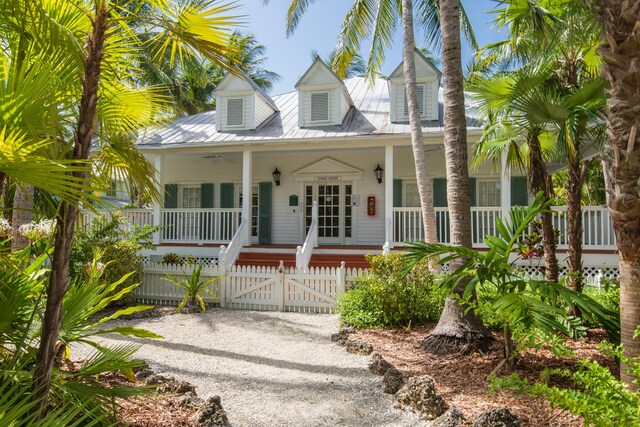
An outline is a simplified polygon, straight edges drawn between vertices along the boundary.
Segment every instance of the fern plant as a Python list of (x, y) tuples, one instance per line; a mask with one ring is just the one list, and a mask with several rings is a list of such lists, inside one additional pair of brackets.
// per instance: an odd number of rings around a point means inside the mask
[(185, 270), (184, 274), (184, 278), (177, 277), (169, 273), (165, 273), (166, 279), (164, 279), (186, 292), (177, 309), (179, 313), (188, 303), (192, 306), (196, 306), (196, 302), (198, 304), (202, 312), (206, 312), (206, 305), (204, 300), (200, 294), (203, 292), (208, 294), (217, 301), (217, 297), (212, 291), (208, 289), (208, 286), (221, 278), (220, 276), (213, 277), (206, 280), (201, 280), (202, 270), (204, 266), (201, 262), (193, 266), (190, 275)]
[[(517, 246), (527, 232), (531, 223), (543, 212), (548, 209), (549, 202), (545, 203), (540, 193), (529, 207), (512, 207), (509, 219), (496, 218), (497, 236), (486, 235), (484, 242), (489, 250), (482, 252), (464, 247), (441, 244), (429, 244), (422, 242), (407, 243), (409, 249), (406, 255), (412, 265), (426, 257), (438, 257), (441, 265), (458, 258), (463, 261), (460, 267), (448, 275), (441, 283), (450, 293), (468, 277), (472, 277), (465, 285), (463, 300), (472, 307), (480, 311), (484, 320), (498, 325), (503, 329), (505, 341), (504, 349), (505, 361), (509, 370), (514, 367), (517, 355), (513, 334), (519, 337), (567, 335), (576, 337), (583, 329), (582, 320), (601, 325), (607, 330), (614, 341), (619, 341), (619, 314), (604, 307), (586, 295), (572, 290), (558, 283), (536, 279), (522, 275), (515, 266), (521, 256)], [(487, 293), (497, 296), (494, 300), (480, 307), (474, 297), (477, 286)], [(569, 316), (568, 312), (581, 312), (582, 319)]]

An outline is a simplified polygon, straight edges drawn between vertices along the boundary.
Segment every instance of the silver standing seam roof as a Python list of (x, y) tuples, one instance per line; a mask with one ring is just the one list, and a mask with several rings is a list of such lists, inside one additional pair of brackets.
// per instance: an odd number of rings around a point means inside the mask
[[(216, 129), (216, 112), (210, 111), (179, 118), (159, 126), (148, 128), (141, 132), (137, 145), (141, 148), (190, 146), (190, 145), (218, 147), (256, 143), (298, 141), (308, 139), (368, 137), (396, 135), (410, 135), (409, 123), (390, 123), (390, 99), (387, 79), (376, 79), (372, 87), (365, 78), (357, 77), (344, 80), (344, 84), (352, 98), (354, 105), (346, 115), (341, 125), (316, 126), (300, 128), (298, 124), (298, 93), (294, 91), (275, 96), (272, 99), (278, 110), (254, 130), (220, 131)], [(443, 132), (443, 120), (442, 87), (439, 91), (439, 120), (422, 122), (424, 135)], [(467, 129), (479, 129), (481, 124), (471, 103), (467, 98)]]

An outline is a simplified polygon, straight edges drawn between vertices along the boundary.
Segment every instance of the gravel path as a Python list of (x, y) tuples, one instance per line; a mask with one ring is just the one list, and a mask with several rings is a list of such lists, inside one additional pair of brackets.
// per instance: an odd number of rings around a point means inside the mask
[[(159, 318), (123, 321), (117, 323), (143, 327), (164, 336), (165, 340), (137, 340), (144, 343), (137, 356), (146, 360), (154, 371), (174, 376), (194, 384), (200, 397), (220, 395), (231, 424), (236, 427), (309, 426), (410, 426), (423, 425), (414, 414), (393, 407), (394, 397), (381, 392), (381, 378), (367, 371), (368, 357), (350, 354), (330, 340), (330, 334), (337, 331), (337, 316), (329, 315), (270, 312), (237, 311), (213, 309), (204, 314), (183, 314), (167, 315)], [(133, 338), (109, 335), (102, 341), (113, 343), (135, 340)], [(82, 357), (85, 349), (76, 349), (73, 356)]]

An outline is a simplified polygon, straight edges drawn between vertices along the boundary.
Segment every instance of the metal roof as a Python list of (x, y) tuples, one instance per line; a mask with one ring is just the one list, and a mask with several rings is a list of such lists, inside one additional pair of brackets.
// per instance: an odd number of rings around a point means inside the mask
[[(215, 124), (217, 114), (213, 111), (183, 117), (166, 123), (161, 127), (149, 128), (141, 132), (137, 143), (141, 148), (154, 146), (171, 147), (195, 145), (225, 146), (242, 145), (253, 143), (280, 142), (309, 139), (365, 137), (363, 136), (410, 135), (409, 123), (390, 123), (390, 99), (387, 79), (376, 79), (372, 87), (365, 78), (355, 77), (343, 81), (354, 103), (341, 125), (309, 127), (301, 128), (298, 125), (298, 93), (294, 91), (272, 97), (278, 111), (254, 130), (228, 131), (217, 131)], [(442, 87), (439, 91), (439, 121), (422, 121), (424, 135), (443, 132), (443, 122)], [(467, 108), (467, 129), (480, 128), (480, 123), (470, 102)]]

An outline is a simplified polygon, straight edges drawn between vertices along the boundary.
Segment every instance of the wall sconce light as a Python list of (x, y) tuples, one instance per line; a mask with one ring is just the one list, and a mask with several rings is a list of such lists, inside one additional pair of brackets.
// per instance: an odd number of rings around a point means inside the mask
[(278, 186), (279, 186), (281, 181), (280, 180), (281, 176), (281, 172), (279, 171), (277, 167), (276, 167), (274, 171), (272, 173), (273, 179), (277, 187)]
[(384, 170), (381, 168), (379, 164), (378, 164), (376, 168), (374, 170), (374, 174), (377, 181), (380, 185), (382, 183), (383, 173)]

